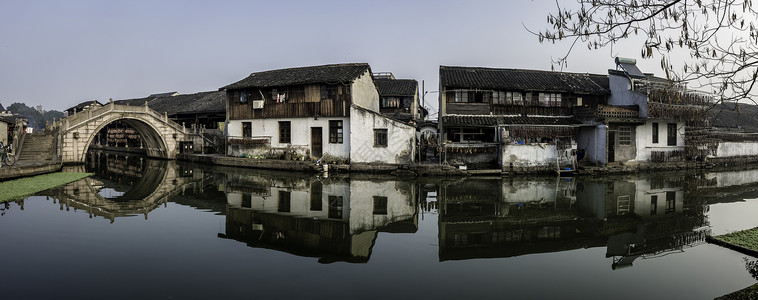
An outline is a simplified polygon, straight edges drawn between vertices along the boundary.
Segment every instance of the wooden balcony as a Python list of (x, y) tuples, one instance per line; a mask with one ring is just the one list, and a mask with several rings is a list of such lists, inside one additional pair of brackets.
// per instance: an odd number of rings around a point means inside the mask
[(244, 104), (230, 104), (229, 109), (230, 119), (234, 120), (247, 119), (282, 118), (315, 117), (348, 117), (350, 112), (350, 101), (341, 99), (323, 99), (318, 102), (277, 103), (265, 102), (263, 109), (253, 109), (252, 103)]

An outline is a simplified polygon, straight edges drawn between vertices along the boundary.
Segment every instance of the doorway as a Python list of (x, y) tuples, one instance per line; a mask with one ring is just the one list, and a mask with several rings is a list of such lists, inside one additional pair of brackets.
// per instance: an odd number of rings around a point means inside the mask
[(316, 158), (320, 158), (323, 154), (322, 137), (322, 127), (311, 127), (311, 155)]

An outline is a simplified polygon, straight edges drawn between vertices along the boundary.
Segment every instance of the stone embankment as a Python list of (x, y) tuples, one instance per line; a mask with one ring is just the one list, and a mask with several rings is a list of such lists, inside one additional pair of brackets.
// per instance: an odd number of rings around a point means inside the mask
[(0, 180), (4, 180), (37, 175), (59, 171), (62, 167), (62, 163), (49, 161), (29, 162), (18, 161), (12, 166), (3, 165), (0, 169)]
[(198, 163), (228, 166), (254, 168), (272, 170), (281, 170), (316, 173), (321, 173), (326, 171), (330, 173), (356, 173), (379, 174), (388, 174), (400, 176), (466, 176), (471, 174), (467, 172), (451, 166), (435, 164), (423, 165), (400, 165), (378, 164), (352, 164), (348, 165), (344, 164), (317, 164), (312, 161), (280, 160), (266, 159), (259, 159), (236, 157), (227, 157), (222, 155), (198, 154), (178, 154), (177, 159)]

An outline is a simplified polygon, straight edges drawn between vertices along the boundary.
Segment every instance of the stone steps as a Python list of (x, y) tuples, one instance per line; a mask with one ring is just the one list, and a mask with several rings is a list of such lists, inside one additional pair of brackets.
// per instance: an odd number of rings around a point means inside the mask
[(24, 141), (19, 150), (18, 161), (49, 161), (53, 160), (54, 134), (38, 133), (33, 134), (28, 134), (24, 137)]

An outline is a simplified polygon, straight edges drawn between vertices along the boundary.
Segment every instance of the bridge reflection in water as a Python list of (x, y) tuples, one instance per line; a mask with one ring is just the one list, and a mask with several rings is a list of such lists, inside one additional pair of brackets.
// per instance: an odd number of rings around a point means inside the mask
[(379, 233), (416, 233), (420, 218), (427, 218), (427, 211), (436, 211), (440, 261), (506, 257), (598, 247), (604, 247), (612, 268), (629, 267), (636, 259), (657, 257), (683, 251), (687, 248), (702, 243), (709, 232), (708, 204), (739, 200), (758, 191), (757, 171), (698, 174), (677, 174), (634, 177), (508, 179), (496, 178), (432, 179), (403, 180), (362, 176), (342, 177), (315, 177), (311, 175), (196, 165), (91, 151), (91, 158), (83, 168), (97, 175), (49, 192), (60, 201), (61, 209), (86, 210), (91, 217), (100, 216), (113, 221), (120, 217), (145, 215), (169, 201), (225, 215), (225, 223), (218, 237), (241, 242), (251, 247), (280, 251), (300, 256), (319, 258), (319, 262), (368, 262)]
[[(177, 166), (175, 162), (163, 160), (149, 159), (144, 156), (101, 151), (89, 151), (86, 165), (67, 167), (63, 171), (95, 173), (92, 176), (56, 189), (49, 190), (45, 194), (59, 200), (61, 210), (66, 209), (83, 210), (88, 212), (90, 218), (97, 216), (106, 218), (113, 222), (119, 217), (128, 217), (143, 215), (147, 219), (148, 213), (170, 201), (181, 201), (185, 195), (192, 195), (197, 194), (208, 201), (214, 198), (211, 192), (202, 184), (209, 179), (203, 177), (208, 174), (193, 172), (194, 170)], [(219, 199), (219, 194), (214, 196)], [(222, 198), (224, 193), (220, 192)]]

